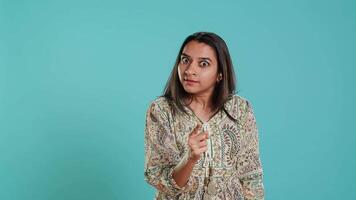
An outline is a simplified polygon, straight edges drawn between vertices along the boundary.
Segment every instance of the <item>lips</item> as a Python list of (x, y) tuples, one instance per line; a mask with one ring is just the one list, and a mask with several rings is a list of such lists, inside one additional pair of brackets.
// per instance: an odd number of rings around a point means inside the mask
[(189, 79), (185, 79), (183, 80), (189, 83), (198, 83), (198, 81), (193, 80)]

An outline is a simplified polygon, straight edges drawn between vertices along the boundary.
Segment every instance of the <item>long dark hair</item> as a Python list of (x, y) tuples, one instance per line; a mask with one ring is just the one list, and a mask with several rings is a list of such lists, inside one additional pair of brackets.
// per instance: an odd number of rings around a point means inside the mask
[(195, 41), (206, 44), (214, 49), (217, 57), (218, 65), (218, 74), (221, 73), (222, 75), (222, 80), (219, 81), (215, 87), (212, 98), (213, 110), (218, 110), (222, 109), (227, 113), (224, 107), (225, 102), (235, 94), (236, 84), (236, 80), (232, 62), (227, 46), (225, 42), (221, 37), (214, 33), (210, 32), (197, 32), (188, 36), (184, 41), (181, 46), (178, 54), (173, 68), (169, 78), (167, 82), (162, 96), (167, 98), (169, 101), (174, 113), (178, 110), (185, 112), (183, 106), (184, 104), (183, 99), (191, 95), (185, 91), (179, 79), (178, 72), (178, 67), (180, 63), (181, 57), (182, 52), (185, 46), (191, 41)]

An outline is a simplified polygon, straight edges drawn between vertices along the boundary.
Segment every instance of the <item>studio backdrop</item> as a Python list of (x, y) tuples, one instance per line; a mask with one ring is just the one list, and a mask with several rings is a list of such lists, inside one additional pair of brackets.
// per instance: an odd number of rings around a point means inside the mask
[(248, 99), (253, 105), (260, 137), (260, 151), (264, 174), (265, 195), (267, 200), (334, 199), (356, 199), (355, 121), (356, 101), (355, 61), (356, 3), (345, 0), (337, 0), (205, 1), (116, 1), (112, 0), (76, 1), (40, 1), (0, 0), (0, 200), (80, 200), (153, 199), (155, 190), (144, 181), (144, 130), (145, 116), (149, 103), (161, 94), (172, 68), (180, 46), (186, 36), (198, 31), (211, 31), (223, 37), (229, 47), (237, 78), (238, 94)]

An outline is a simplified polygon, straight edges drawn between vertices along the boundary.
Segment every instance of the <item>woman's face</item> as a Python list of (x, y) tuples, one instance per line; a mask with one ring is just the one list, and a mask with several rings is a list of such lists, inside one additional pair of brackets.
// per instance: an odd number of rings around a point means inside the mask
[(178, 69), (179, 79), (185, 91), (191, 94), (196, 95), (209, 95), (209, 96), (213, 93), (216, 83), (222, 78), (221, 75), (218, 75), (218, 66), (217, 61), (216, 54), (214, 49), (208, 45), (204, 43), (200, 43), (196, 41), (191, 41), (187, 43), (182, 52)]

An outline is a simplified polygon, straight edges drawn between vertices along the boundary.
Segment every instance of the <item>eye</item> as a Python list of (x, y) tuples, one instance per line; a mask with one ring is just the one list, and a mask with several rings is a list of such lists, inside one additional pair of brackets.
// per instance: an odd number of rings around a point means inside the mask
[(182, 57), (181, 59), (181, 63), (184, 64), (188, 64), (189, 63), (189, 59), (186, 57)]
[(200, 61), (200, 66), (202, 67), (206, 67), (210, 65), (210, 63), (206, 61), (202, 61), (201, 63)]

